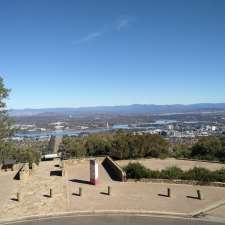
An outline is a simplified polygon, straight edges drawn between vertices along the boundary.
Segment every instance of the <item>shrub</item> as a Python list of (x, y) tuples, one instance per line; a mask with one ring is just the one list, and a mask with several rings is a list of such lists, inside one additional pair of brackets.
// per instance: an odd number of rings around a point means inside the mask
[(215, 181), (214, 177), (212, 176), (212, 172), (207, 169), (198, 167), (194, 167), (196, 168), (191, 169), (184, 173), (183, 179), (188, 180), (193, 180), (207, 182)]
[(191, 156), (191, 150), (189, 146), (184, 144), (176, 144), (173, 149), (173, 157), (178, 158), (190, 158)]
[(149, 170), (149, 177), (148, 178), (156, 179), (160, 179), (161, 177), (160, 178), (161, 172), (157, 170)]
[(127, 175), (127, 178), (139, 179), (144, 178), (149, 178), (150, 174), (149, 176), (149, 170), (139, 163), (129, 163), (124, 169)]
[(129, 163), (124, 169), (127, 174), (127, 178), (139, 179), (143, 178), (162, 179), (174, 179), (189, 180), (207, 182), (215, 182), (213, 181), (221, 182), (225, 182), (225, 169), (222, 169), (215, 171), (212, 172), (207, 169), (198, 167), (196, 167), (187, 171), (183, 171), (179, 168), (174, 166), (168, 168), (161, 171), (153, 170), (148, 169), (139, 163)]
[(212, 175), (215, 180), (215, 181), (220, 182), (225, 182), (225, 170), (223, 167), (222, 169), (212, 172)]
[(184, 173), (183, 172), (181, 169), (175, 166), (173, 166), (161, 171), (160, 177), (164, 179), (180, 179), (182, 178)]
[(221, 142), (220, 139), (214, 136), (210, 136), (208, 137), (204, 137), (200, 138), (198, 142), (194, 145), (193, 144), (192, 150), (191, 157), (198, 158), (198, 159), (215, 160), (217, 159), (217, 155), (223, 156), (221, 154), (223, 147)]

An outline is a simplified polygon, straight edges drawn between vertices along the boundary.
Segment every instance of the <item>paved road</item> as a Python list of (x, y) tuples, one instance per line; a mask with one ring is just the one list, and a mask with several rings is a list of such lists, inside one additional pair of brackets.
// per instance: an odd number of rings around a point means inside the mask
[(210, 222), (187, 219), (179, 219), (152, 217), (147, 216), (115, 215), (105, 215), (103, 216), (78, 216), (64, 217), (54, 218), (44, 219), (29, 221), (18, 222), (14, 223), (10, 223), (10, 225), (218, 225), (222, 223)]

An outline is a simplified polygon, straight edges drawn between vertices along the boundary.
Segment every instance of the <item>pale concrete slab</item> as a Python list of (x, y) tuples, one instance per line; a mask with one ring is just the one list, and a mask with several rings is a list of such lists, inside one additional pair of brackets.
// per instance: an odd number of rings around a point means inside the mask
[(0, 212), (2, 211), (6, 202), (9, 198), (11, 198), (12, 193), (14, 192), (16, 187), (18, 183), (18, 181), (13, 179), (15, 177), (16, 173), (17, 172), (10, 172), (12, 171), (6, 172), (2, 171), (0, 174)]
[[(47, 214), (61, 211), (65, 211), (67, 206), (66, 201), (66, 187), (64, 184), (63, 178), (58, 176), (50, 176), (51, 171), (55, 171), (59, 168), (54, 166), (59, 162), (52, 161), (54, 162), (42, 162), (39, 167), (37, 167), (35, 172), (30, 176), (26, 182), (18, 181), (14, 187), (14, 191), (7, 199), (5, 203), (5, 207), (0, 211), (0, 219), (10, 218), (10, 219), (24, 216), (35, 215), (43, 215)], [(51, 200), (48, 196), (51, 187), (53, 190), (54, 197)], [(16, 201), (16, 194), (17, 192), (21, 193), (21, 201), (19, 202)]]
[[(210, 187), (194, 187), (187, 185), (168, 185), (162, 184), (140, 183), (117, 183), (115, 182), (110, 184), (112, 191), (112, 196), (107, 195), (107, 184), (101, 184), (96, 187), (85, 185), (83, 184), (79, 186), (83, 187), (83, 196), (72, 195), (73, 193), (78, 194), (78, 186), (70, 189), (70, 209), (73, 210), (133, 210), (156, 211), (180, 213), (190, 213), (205, 208), (212, 203), (221, 200), (221, 197), (225, 196), (225, 191), (222, 187), (217, 189)], [(199, 189), (205, 194), (205, 200), (201, 201), (193, 198), (187, 198), (187, 196), (196, 197), (197, 195), (196, 190)], [(168, 187), (171, 188), (172, 198), (160, 196), (160, 194), (165, 195)]]
[(222, 206), (216, 209), (211, 211), (212, 212), (207, 213), (208, 215), (216, 217), (224, 218), (225, 220), (225, 205)]
[[(213, 202), (221, 200), (221, 198), (225, 197), (225, 189), (223, 188), (207, 187), (186, 185), (164, 184), (156, 184), (140, 182), (128, 182), (124, 183), (112, 181), (104, 168), (100, 165), (100, 184), (95, 186), (88, 184), (89, 178), (89, 163), (85, 162), (68, 168), (68, 178), (70, 181), (68, 184), (68, 188), (70, 207), (71, 210), (103, 210), (101, 209), (110, 210), (131, 210), (164, 211), (184, 213), (190, 213), (196, 210), (206, 207)], [(197, 189), (201, 190), (205, 198), (203, 201), (198, 200), (193, 197), (197, 197)], [(167, 193), (167, 188), (171, 188), (172, 194), (172, 198), (167, 198), (158, 195)], [(112, 196), (107, 196), (107, 187), (110, 185), (112, 189)], [(83, 187), (83, 196), (81, 197), (77, 196), (78, 194), (79, 187)], [(86, 181), (88, 182), (81, 182)]]

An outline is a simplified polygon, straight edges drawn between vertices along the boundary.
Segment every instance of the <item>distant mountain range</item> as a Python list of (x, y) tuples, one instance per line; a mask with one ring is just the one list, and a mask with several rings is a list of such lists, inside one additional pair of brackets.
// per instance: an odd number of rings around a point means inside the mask
[(9, 110), (9, 115), (14, 117), (21, 116), (41, 116), (54, 114), (57, 115), (74, 115), (98, 113), (127, 114), (143, 114), (148, 113), (152, 114), (173, 113), (207, 112), (220, 111), (225, 111), (225, 103), (198, 103), (200, 104), (181, 105), (183, 104), (165, 105), (143, 104), (126, 105), (116, 106), (103, 106), (91, 107), (69, 108), (54, 108), (32, 109), (13, 109)]

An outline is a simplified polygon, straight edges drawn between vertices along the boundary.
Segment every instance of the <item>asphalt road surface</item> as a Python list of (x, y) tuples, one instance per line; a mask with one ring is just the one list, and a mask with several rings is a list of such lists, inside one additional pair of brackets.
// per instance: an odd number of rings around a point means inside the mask
[(156, 217), (143, 216), (121, 215), (107, 215), (101, 216), (97, 215), (99, 216), (73, 216), (54, 218), (38, 219), (26, 221), (11, 223), (6, 223), (9, 225), (64, 225), (218, 225), (222, 223), (199, 221), (201, 220), (181, 219), (164, 218)]

